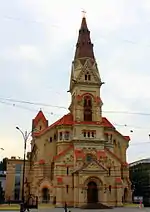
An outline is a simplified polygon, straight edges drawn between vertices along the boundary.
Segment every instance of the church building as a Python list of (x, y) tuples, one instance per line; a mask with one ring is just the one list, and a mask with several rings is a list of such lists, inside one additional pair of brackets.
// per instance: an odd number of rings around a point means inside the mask
[(57, 208), (63, 206), (65, 202), (70, 206), (75, 207), (80, 207), (89, 203), (99, 203), (110, 206), (122, 206), (126, 202), (130, 202), (132, 194), (131, 189), (131, 183), (129, 179), (129, 168), (126, 159), (126, 151), (129, 145), (130, 138), (119, 133), (115, 127), (110, 122), (107, 118), (102, 116), (102, 106), (103, 104), (100, 93), (101, 87), (103, 83), (100, 76), (93, 49), (93, 45), (90, 36), (90, 32), (87, 25), (86, 18), (83, 17), (77, 41), (75, 55), (72, 64), (70, 80), (70, 86), (69, 91), (71, 95), (71, 102), (69, 108), (69, 113), (65, 115), (54, 123), (49, 126), (48, 121), (41, 110), (33, 120), (33, 130), (37, 129), (32, 133), (31, 152), (28, 156), (28, 161), (26, 167), (26, 177), (25, 192), (26, 196), (31, 195), (38, 196), (39, 202), (46, 202), (55, 203)]

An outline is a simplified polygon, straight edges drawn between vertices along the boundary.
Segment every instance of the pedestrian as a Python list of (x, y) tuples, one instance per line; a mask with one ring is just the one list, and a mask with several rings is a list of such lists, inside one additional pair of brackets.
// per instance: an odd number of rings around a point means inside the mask
[(8, 204), (10, 207), (11, 201), (10, 199), (11, 199), (9, 195), (8, 200)]
[(67, 212), (67, 203), (65, 202), (64, 208), (64, 212)]
[(27, 211), (29, 212), (30, 211), (28, 206), (28, 202), (27, 202), (25, 203), (24, 204), (24, 211), (28, 210)]

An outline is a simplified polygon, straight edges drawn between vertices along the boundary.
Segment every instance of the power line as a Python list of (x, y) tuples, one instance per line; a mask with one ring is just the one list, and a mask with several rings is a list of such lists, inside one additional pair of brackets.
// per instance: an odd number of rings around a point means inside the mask
[[(22, 106), (12, 103), (10, 103), (3, 101), (0, 100), (0, 103), (3, 104), (10, 106), (19, 108), (27, 110), (33, 112), (37, 112), (38, 114), (39, 109), (35, 109), (27, 107)], [(57, 115), (52, 112), (45, 111), (46, 114), (53, 115)]]
[[(10, 102), (2, 101), (0, 99), (0, 103), (3, 104), (14, 107), (27, 110), (33, 112), (37, 112), (38, 114), (39, 109), (35, 109), (19, 105), (18, 105), (12, 102), (26, 103), (24, 104), (28, 103), (27, 104), (29, 103), (26, 101), (15, 100), (15, 101), (11, 99)], [(132, 132), (133, 132), (133, 129), (134, 129), (143, 130), (149, 130), (150, 128), (145, 128), (137, 126), (135, 126), (124, 124), (120, 124), (114, 123), (112, 122), (114, 126), (129, 128), (131, 128), (132, 130), (129, 131)], [(47, 114), (54, 116), (63, 116), (63, 114), (57, 114), (52, 112), (44, 111), (46, 115)], [(29, 102), (30, 105), (36, 105), (36, 103), (35, 104), (32, 102), (33, 103)], [(37, 103), (40, 106), (44, 106), (49, 104), (40, 105), (40, 103)], [(58, 107), (60, 106), (52, 106), (54, 107)], [(60, 107), (62, 108), (63, 108), (65, 107)], [(10, 103), (11, 102), (13, 103)]]
[[(23, 100), (19, 100), (8, 98), (4, 98), (0, 97), (1, 100), (3, 100), (7, 101), (20, 103), (25, 104), (35, 105), (39, 106), (50, 107), (62, 109), (67, 109), (68, 111), (68, 108), (64, 106), (53, 105), (45, 103), (37, 102), (27, 101)], [(118, 114), (124, 114), (128, 115), (126, 114), (133, 115), (137, 115), (146, 116), (150, 116), (150, 113), (137, 112), (123, 111), (114, 111), (104, 110), (101, 112), (115, 114), (115, 113)]]
[(52, 105), (44, 103), (34, 102), (29, 101), (19, 100), (8, 98), (2, 98), (0, 97), (1, 100), (5, 100), (6, 101), (19, 103), (26, 104), (35, 105), (39, 106), (50, 107), (62, 109), (67, 109), (67, 107), (61, 106)]

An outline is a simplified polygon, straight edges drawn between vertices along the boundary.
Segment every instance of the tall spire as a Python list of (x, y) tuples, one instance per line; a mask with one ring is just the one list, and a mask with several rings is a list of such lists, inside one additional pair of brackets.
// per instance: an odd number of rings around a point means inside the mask
[(91, 42), (90, 36), (90, 32), (87, 26), (86, 18), (85, 16), (85, 12), (83, 12), (83, 16), (80, 29), (79, 32), (78, 40), (76, 46), (75, 58), (73, 59), (77, 59), (88, 58), (95, 59), (93, 49), (93, 44)]

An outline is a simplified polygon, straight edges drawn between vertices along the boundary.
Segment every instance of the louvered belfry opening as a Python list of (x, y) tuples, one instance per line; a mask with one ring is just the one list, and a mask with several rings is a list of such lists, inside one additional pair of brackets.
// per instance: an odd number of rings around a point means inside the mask
[(92, 98), (89, 96), (85, 96), (84, 99), (84, 121), (92, 121)]

